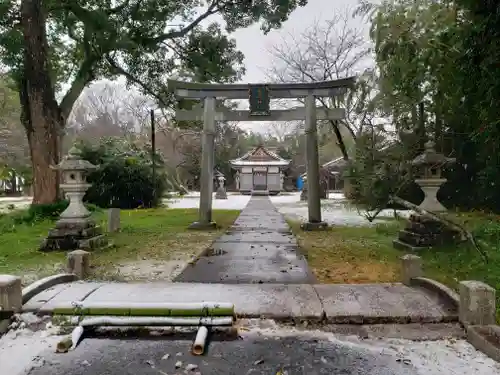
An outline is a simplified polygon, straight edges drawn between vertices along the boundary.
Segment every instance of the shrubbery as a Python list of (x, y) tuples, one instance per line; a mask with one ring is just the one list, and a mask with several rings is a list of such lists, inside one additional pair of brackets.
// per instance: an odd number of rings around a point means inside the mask
[[(10, 212), (4, 214), (0, 214), (0, 234), (16, 231), (16, 225), (24, 224), (33, 225), (44, 220), (57, 220), (62, 212), (66, 209), (70, 202), (66, 200), (62, 200), (55, 203), (49, 204), (41, 204), (31, 205), (28, 209)], [(98, 206), (87, 203), (85, 205), (90, 212), (94, 212), (99, 210)]]
[(85, 201), (103, 208), (115, 207), (125, 209), (131, 209), (145, 207), (154, 207), (159, 205), (166, 189), (167, 185), (166, 175), (163, 171), (164, 163), (161, 155), (157, 155), (155, 162), (156, 170), (156, 175), (154, 179), (150, 150), (125, 140), (110, 138), (106, 138), (96, 145), (83, 143), (78, 146), (81, 151), (82, 158), (100, 167), (88, 176), (88, 180), (92, 185), (85, 197)]
[(345, 173), (345, 177), (350, 186), (348, 199), (370, 211), (375, 211), (381, 208), (401, 208), (390, 203), (390, 195), (396, 195), (415, 204), (420, 204), (424, 198), (424, 194), (420, 187), (414, 182), (405, 155), (405, 151), (402, 145), (394, 144), (385, 149), (379, 145), (374, 147), (370, 135), (358, 138), (355, 158), (351, 161)]

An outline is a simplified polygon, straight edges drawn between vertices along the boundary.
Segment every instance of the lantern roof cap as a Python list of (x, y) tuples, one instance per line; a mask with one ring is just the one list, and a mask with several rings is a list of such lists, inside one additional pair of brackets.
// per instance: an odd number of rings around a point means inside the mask
[(89, 171), (94, 170), (99, 168), (95, 165), (86, 160), (82, 159), (82, 154), (80, 149), (74, 145), (73, 145), (68, 152), (68, 153), (63, 159), (55, 168), (62, 171)]
[(435, 144), (432, 140), (425, 143), (425, 151), (412, 160), (411, 164), (414, 166), (442, 166), (446, 164), (454, 163), (457, 160), (454, 158), (449, 158), (440, 153), (435, 152)]

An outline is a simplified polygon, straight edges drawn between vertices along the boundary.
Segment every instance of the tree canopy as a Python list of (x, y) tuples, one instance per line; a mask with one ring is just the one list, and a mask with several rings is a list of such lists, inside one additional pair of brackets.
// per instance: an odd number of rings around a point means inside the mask
[[(165, 108), (173, 102), (166, 89), (166, 79), (173, 77), (202, 82), (231, 82), (239, 78), (244, 71), (242, 54), (236, 48), (235, 41), (228, 37), (228, 32), (259, 22), (264, 33), (279, 27), (296, 7), (305, 5), (308, 0), (269, 0), (247, 1), (219, 0), (103, 0), (0, 0), (0, 63), (7, 68), (19, 93), (21, 108), (21, 121), (26, 130), (32, 158), (34, 177), (34, 203), (50, 203), (58, 198), (57, 174), (49, 166), (58, 162), (61, 145), (61, 133), (76, 101), (85, 87), (97, 79), (124, 76), (129, 84), (137, 85)], [(224, 28), (218, 23), (206, 24), (214, 14), (223, 19)], [(63, 94), (61, 100), (56, 101), (56, 93)], [(64, 93), (63, 87), (69, 87)]]

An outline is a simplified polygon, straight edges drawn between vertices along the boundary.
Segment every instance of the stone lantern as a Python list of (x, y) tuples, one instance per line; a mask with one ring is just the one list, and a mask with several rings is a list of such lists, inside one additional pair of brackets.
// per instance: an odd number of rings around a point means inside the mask
[(98, 168), (98, 167), (85, 160), (82, 160), (80, 150), (73, 146), (69, 151), (67, 156), (57, 166), (53, 167), (61, 172), (63, 182), (60, 186), (66, 196), (69, 200), (69, 205), (61, 214), (59, 219), (56, 223), (56, 227), (49, 232), (48, 237), (44, 240), (40, 247), (40, 251), (72, 250), (79, 249), (93, 249), (101, 246), (107, 243), (101, 229), (91, 217), (91, 213), (86, 208), (83, 203), (83, 198), (87, 190), (92, 186), (86, 180), (86, 174)]
[[(442, 223), (424, 215), (413, 213), (410, 217), (404, 229), (399, 231), (398, 238), (393, 241), (393, 247), (407, 251), (416, 251), (437, 246), (456, 243), (460, 238), (460, 233), (448, 227)], [(448, 158), (443, 155), (436, 152), (434, 148), (434, 143), (430, 141), (426, 143), (424, 153), (416, 157), (411, 164), (416, 170), (417, 177), (415, 181), (422, 189), (425, 195), (425, 200), (419, 205), (423, 210), (437, 212), (447, 210), (437, 199), (437, 192), (446, 179), (442, 177), (442, 168), (447, 164), (455, 162), (454, 158)]]
[(411, 164), (416, 170), (417, 177), (415, 181), (422, 189), (425, 195), (424, 201), (419, 205), (422, 209), (435, 212), (446, 211), (446, 208), (437, 200), (437, 193), (439, 189), (446, 180), (446, 179), (442, 177), (442, 170), (445, 165), (456, 162), (454, 158), (448, 158), (441, 154), (436, 152), (434, 148), (434, 142), (430, 141), (425, 144), (425, 149), (424, 153), (416, 157)]
[(224, 186), (225, 180), (225, 178), (223, 174), (219, 172), (216, 177), (217, 179), (218, 185), (215, 196), (216, 199), (227, 199), (227, 194)]

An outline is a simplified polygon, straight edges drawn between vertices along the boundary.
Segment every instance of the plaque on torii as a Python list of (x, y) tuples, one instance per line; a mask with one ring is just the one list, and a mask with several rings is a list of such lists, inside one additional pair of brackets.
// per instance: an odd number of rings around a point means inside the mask
[(249, 93), (249, 116), (271, 116), (270, 104), (270, 100), (269, 89), (268, 85), (262, 84), (251, 84), (248, 91)]

